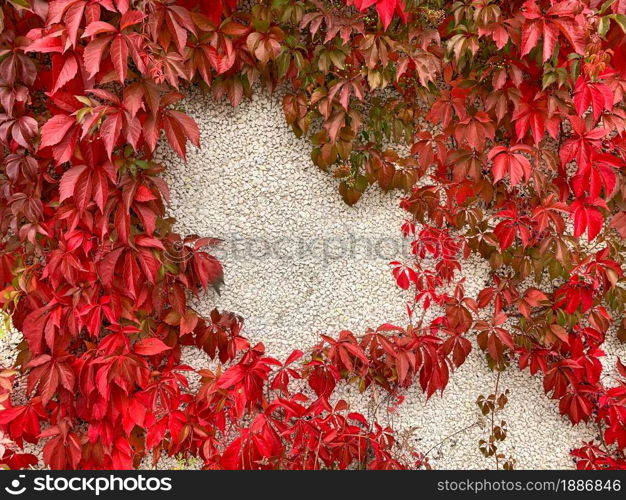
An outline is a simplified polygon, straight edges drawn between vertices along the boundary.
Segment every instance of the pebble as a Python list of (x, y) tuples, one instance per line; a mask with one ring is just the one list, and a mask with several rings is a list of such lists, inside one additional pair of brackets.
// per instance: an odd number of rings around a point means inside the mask
[[(254, 342), (264, 342), (269, 356), (284, 360), (294, 348), (305, 350), (319, 341), (319, 333), (334, 335), (346, 328), (358, 334), (384, 323), (406, 324), (406, 295), (395, 285), (388, 263), (404, 256), (400, 228), (404, 216), (398, 192), (386, 193), (375, 187), (368, 190), (356, 206), (348, 207), (337, 192), (337, 180), (315, 167), (310, 160), (311, 146), (307, 139), (297, 139), (284, 121), (279, 93), (272, 96), (260, 90), (234, 110), (227, 102), (219, 103), (195, 90), (183, 103), (187, 112), (200, 124), (202, 149), (190, 147), (186, 164), (162, 144), (156, 156), (167, 168), (164, 176), (172, 191), (169, 213), (177, 219), (176, 228), (180, 233), (223, 238), (223, 246), (215, 252), (225, 266), (225, 283), (219, 296), (210, 291), (194, 299), (193, 306), (206, 315), (214, 307), (242, 315), (246, 319), (244, 334)], [(361, 394), (352, 386), (340, 386), (337, 396), (348, 400), (352, 409), (395, 428), (408, 458), (411, 451), (428, 452), (431, 464), (437, 469), (483, 469), (496, 467), (494, 458), (484, 459), (477, 445), (490, 432), (475, 403), (478, 396), (492, 393), (497, 375), (490, 371), (476, 345), (465, 364), (452, 374), (446, 390), (427, 399), (416, 384), (407, 391), (405, 400), (395, 411), (387, 394), (376, 388)], [(501, 450), (515, 459), (517, 469), (565, 469), (574, 467), (568, 451), (595, 437), (595, 429), (589, 425), (573, 426), (559, 414), (557, 404), (544, 395), (541, 379), (512, 367), (501, 375), (500, 390), (510, 390), (509, 402), (499, 417), (507, 421), (508, 435)], [(474, 256), (463, 263), (467, 295), (474, 295), (485, 285), (487, 264)], [(0, 359), (4, 367), (12, 365), (21, 335), (13, 330), (0, 338)], [(198, 369), (215, 366), (202, 351), (185, 347), (182, 361)], [(160, 469), (197, 468), (200, 462), (163, 457), (156, 467)], [(619, 354), (626, 360), (624, 347), (613, 341), (606, 344), (612, 362)], [(41, 455), (41, 444), (28, 450)], [(148, 457), (141, 468), (153, 468)], [(430, 310), (427, 320), (442, 312)]]
[[(384, 193), (376, 187), (370, 188), (355, 207), (346, 206), (337, 192), (337, 180), (315, 167), (310, 160), (311, 144), (305, 139), (297, 139), (286, 124), (281, 107), (281, 96), (259, 91), (236, 109), (197, 93), (185, 100), (186, 111), (200, 124), (202, 149), (191, 148), (187, 164), (163, 147), (162, 156), (172, 193), (171, 215), (177, 219), (176, 229), (182, 233), (224, 238), (225, 244), (219, 255), (225, 267), (225, 283), (220, 296), (207, 292), (194, 303), (203, 314), (216, 307), (241, 314), (246, 320), (245, 334), (253, 341), (265, 343), (269, 355), (284, 360), (293, 349), (304, 349), (317, 343), (320, 333), (335, 335), (344, 328), (359, 333), (383, 323), (406, 324), (406, 296), (395, 284), (388, 265), (390, 260), (402, 260), (401, 225), (405, 213), (398, 207), (400, 193)], [(354, 387), (343, 388), (338, 395), (351, 403), (351, 409), (393, 425), (405, 439), (405, 449), (427, 452), (435, 469), (480, 469), (496, 467), (494, 459), (485, 459), (478, 450), (478, 441), (488, 435), (488, 429), (477, 424), (482, 420), (475, 402), (478, 396), (492, 393), (496, 375), (488, 369), (484, 357), (476, 347), (465, 364), (452, 375), (447, 390), (427, 400), (417, 385), (408, 390), (405, 401), (394, 411), (381, 410), (379, 402), (386, 395), (371, 390), (361, 395)], [(544, 395), (541, 379), (512, 367), (501, 376), (500, 389), (510, 389), (509, 403), (499, 417), (507, 421), (509, 432), (501, 450), (515, 459), (517, 469), (564, 469), (574, 467), (569, 451), (596, 436), (592, 426), (571, 424), (559, 414), (557, 404)], [(464, 262), (467, 295), (476, 294), (484, 285), (488, 267), (477, 257)], [(291, 245), (309, 245), (307, 250), (290, 259), (274, 250)], [(189, 350), (184, 361), (199, 369), (206, 360), (204, 354)], [(367, 251), (367, 244), (377, 249), (376, 242), (386, 243), (385, 252)], [(244, 250), (236, 252), (235, 240), (243, 242)], [(270, 251), (253, 250), (252, 242)], [(445, 439), (469, 425), (469, 430)]]

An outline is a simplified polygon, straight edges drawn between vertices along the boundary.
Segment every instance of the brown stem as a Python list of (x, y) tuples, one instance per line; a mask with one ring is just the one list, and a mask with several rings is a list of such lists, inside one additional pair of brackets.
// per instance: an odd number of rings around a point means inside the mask
[(445, 437), (434, 445), (429, 450), (424, 453), (424, 457), (426, 457), (436, 448), (440, 446), (446, 441), (456, 436), (457, 435), (462, 433), (478, 425), (478, 421), (477, 421)]
[[(495, 428), (494, 422), (496, 410), (496, 405), (499, 385), (501, 373), (502, 372), (498, 371), (496, 379), (496, 383), (494, 391), (494, 407), (491, 413), (491, 436), (495, 435), (494, 434), (494, 426)], [(495, 455), (496, 466), (496, 470), (499, 470), (499, 461), (498, 454), (496, 449)]]

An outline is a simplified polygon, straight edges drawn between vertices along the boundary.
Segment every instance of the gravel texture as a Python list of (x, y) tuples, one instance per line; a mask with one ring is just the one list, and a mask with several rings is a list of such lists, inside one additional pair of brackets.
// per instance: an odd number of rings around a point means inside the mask
[[(211, 291), (195, 300), (195, 306), (205, 314), (215, 307), (236, 312), (246, 319), (245, 334), (254, 342), (264, 342), (270, 355), (284, 360), (293, 349), (305, 349), (319, 341), (319, 332), (334, 335), (344, 328), (358, 333), (386, 322), (400, 324), (406, 323), (405, 296), (394, 283), (388, 263), (403, 256), (400, 228), (404, 215), (398, 204), (400, 195), (371, 188), (354, 208), (344, 204), (337, 192), (337, 181), (311, 164), (309, 141), (296, 139), (284, 121), (279, 96), (257, 91), (252, 101), (244, 101), (237, 110), (194, 91), (183, 105), (200, 125), (202, 149), (190, 148), (186, 165), (164, 146), (157, 156), (167, 167), (166, 179), (171, 187), (170, 214), (178, 220), (176, 228), (182, 233), (223, 238), (224, 242), (217, 253), (225, 267), (225, 283), (219, 296)], [(494, 458), (484, 459), (478, 449), (478, 441), (489, 434), (488, 425), (475, 403), (479, 394), (489, 395), (495, 387), (496, 375), (488, 369), (482, 355), (475, 348), (465, 364), (451, 376), (450, 382), (442, 397), (438, 393), (428, 400), (416, 386), (410, 389), (403, 404), (394, 409), (385, 392), (370, 390), (360, 395), (355, 388), (342, 386), (340, 396), (349, 401), (353, 409), (398, 429), (406, 451), (427, 452), (434, 468), (465, 469), (495, 468)], [(540, 379), (513, 367), (502, 374), (498, 388), (510, 390), (509, 403), (499, 417), (507, 421), (508, 435), (502, 450), (516, 460), (516, 468), (565, 469), (573, 466), (568, 450), (595, 436), (593, 426), (580, 425), (575, 427), (559, 415), (557, 406), (544, 395)], [(478, 258), (464, 262), (467, 295), (473, 296), (484, 286), (487, 267)], [(0, 337), (0, 361), (4, 367), (12, 365), (21, 335), (13, 330)], [(204, 353), (188, 347), (183, 361), (197, 368), (207, 367), (210, 361)], [(625, 348), (612, 340), (606, 344), (610, 362), (605, 380), (609, 380), (616, 355), (625, 356)], [(199, 462), (162, 458), (156, 468), (198, 468)], [(152, 468), (147, 459), (144, 468)]]
[[(200, 123), (202, 150), (190, 150), (187, 165), (164, 149), (161, 158), (168, 168), (166, 176), (172, 191), (170, 212), (177, 220), (177, 229), (183, 233), (224, 238), (225, 242), (218, 253), (225, 267), (225, 282), (220, 296), (210, 293), (197, 300), (196, 307), (206, 314), (215, 306), (242, 314), (246, 320), (246, 335), (254, 341), (262, 341), (272, 356), (284, 359), (294, 348), (303, 349), (317, 342), (319, 333), (335, 334), (345, 328), (357, 333), (385, 322), (406, 323), (405, 296), (395, 285), (387, 262), (403, 255), (400, 228), (404, 213), (398, 206), (399, 195), (371, 188), (354, 208), (345, 205), (336, 191), (336, 181), (311, 163), (309, 141), (296, 139), (284, 121), (279, 96), (260, 92), (236, 109), (196, 93), (186, 100), (186, 110)], [(443, 396), (435, 395), (428, 401), (417, 387), (411, 389), (402, 405), (389, 412), (385, 394), (369, 391), (362, 395), (350, 387), (343, 393), (354, 409), (394, 425), (401, 433), (407, 449), (428, 452), (434, 468), (495, 468), (494, 458), (484, 459), (478, 449), (478, 441), (488, 435), (487, 423), (480, 416), (475, 401), (480, 394), (489, 395), (495, 387), (496, 375), (488, 369), (482, 355), (476, 350), (453, 376)], [(516, 468), (564, 469), (573, 466), (568, 450), (595, 436), (592, 426), (573, 426), (558, 414), (558, 407), (543, 394), (541, 380), (513, 367), (501, 376), (499, 389), (510, 389), (509, 403), (499, 417), (506, 420), (509, 433), (502, 451), (516, 459)], [(471, 259), (464, 263), (467, 293), (471, 296), (483, 287), (487, 270), (483, 261)], [(185, 361), (199, 368), (206, 360), (203, 355), (188, 350)]]
[(210, 235), (225, 240), (216, 254), (225, 266), (225, 283), (218, 298), (214, 293), (196, 305), (205, 314), (214, 306), (236, 312), (246, 319), (247, 333), (253, 341), (263, 341), (270, 352), (285, 353), (296, 346), (309, 345), (321, 333), (333, 334), (342, 329), (360, 330), (386, 322), (404, 322), (406, 317), (404, 293), (394, 284), (388, 263), (403, 254), (400, 228), (405, 212), (399, 208), (399, 193), (385, 193), (371, 188), (354, 208), (348, 207), (337, 192), (337, 181), (311, 164), (309, 141), (297, 139), (285, 124), (279, 99), (257, 92), (253, 101), (234, 109), (226, 104), (216, 106), (212, 99), (196, 94), (188, 100), (187, 110), (200, 125), (202, 150), (190, 150), (186, 165), (167, 150), (164, 155), (171, 195), (170, 213), (178, 220), (176, 229), (184, 234)]

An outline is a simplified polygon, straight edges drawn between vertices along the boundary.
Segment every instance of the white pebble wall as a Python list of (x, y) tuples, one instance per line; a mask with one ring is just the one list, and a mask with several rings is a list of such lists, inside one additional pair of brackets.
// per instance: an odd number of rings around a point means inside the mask
[[(171, 188), (170, 214), (177, 219), (177, 230), (184, 234), (218, 237), (226, 240), (218, 254), (225, 267), (225, 283), (219, 296), (209, 292), (194, 304), (204, 314), (215, 306), (241, 314), (246, 320), (245, 334), (254, 341), (265, 343), (269, 355), (283, 359), (295, 348), (305, 349), (318, 341), (318, 333), (335, 334), (344, 328), (358, 333), (386, 322), (402, 324), (406, 322), (405, 298), (394, 282), (387, 262), (402, 255), (400, 227), (404, 212), (398, 207), (399, 195), (371, 188), (354, 208), (344, 204), (336, 190), (337, 181), (311, 164), (309, 141), (296, 139), (284, 121), (279, 96), (260, 91), (236, 109), (195, 92), (185, 102), (186, 111), (200, 124), (202, 148), (189, 151), (187, 165), (163, 147), (159, 158), (167, 167), (166, 179)], [(417, 387), (411, 389), (404, 403), (392, 414), (381, 403), (385, 395), (347, 389), (345, 395), (355, 409), (393, 424), (403, 434), (407, 447), (428, 453), (434, 468), (494, 468), (494, 459), (484, 459), (478, 450), (478, 441), (488, 433), (477, 411), (476, 397), (493, 391), (496, 375), (489, 371), (482, 356), (475, 350), (463, 367), (453, 374), (443, 397), (435, 395), (428, 401)], [(513, 367), (501, 377), (500, 389), (510, 389), (510, 401), (502, 415), (510, 428), (504, 451), (516, 458), (518, 468), (571, 469), (569, 450), (594, 436), (591, 426), (572, 426), (558, 414), (558, 407), (543, 394), (541, 380)], [(465, 263), (468, 295), (474, 294), (484, 285), (485, 264), (472, 260)], [(191, 350), (186, 361), (198, 367), (207, 362), (203, 355)]]

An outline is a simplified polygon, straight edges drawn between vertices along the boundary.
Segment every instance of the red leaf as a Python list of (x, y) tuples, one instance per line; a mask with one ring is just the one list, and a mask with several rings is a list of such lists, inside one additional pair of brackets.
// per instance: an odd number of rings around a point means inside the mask
[(301, 358), (304, 354), (302, 351), (298, 350), (294, 350), (289, 356), (285, 362), (284, 365), (285, 366), (289, 365)]
[(626, 239), (626, 212), (622, 211), (614, 215), (611, 221), (610, 226), (618, 231), (621, 237)]
[(76, 57), (72, 54), (68, 54), (63, 56), (64, 60), (63, 66), (58, 75), (54, 86), (51, 93), (54, 93), (64, 85), (75, 77), (78, 71), (78, 65)]
[(127, 72), (128, 48), (126, 42), (121, 34), (115, 36), (111, 44), (110, 54), (112, 62), (118, 76), (119, 81), (123, 84), (126, 78)]
[(590, 198), (578, 199), (572, 203), (571, 208), (574, 221), (574, 237), (578, 237), (588, 230), (588, 241), (593, 240), (600, 232), (604, 223), (604, 217), (597, 207), (608, 209), (605, 201), (600, 198)]
[(64, 17), (65, 24), (72, 46), (76, 47), (78, 32), (83, 16), (86, 4), (85, 2), (77, 2), (68, 7)]
[(532, 150), (527, 146), (519, 145), (508, 148), (501, 146), (494, 147), (489, 153), (488, 159), (493, 161), (493, 166), (492, 171), (495, 183), (503, 178), (506, 173), (509, 174), (511, 185), (515, 186), (523, 179), (528, 181), (530, 177), (532, 169), (531, 165), (528, 159), (521, 154), (523, 152), (528, 153)]
[(130, 10), (125, 12), (122, 17), (120, 21), (120, 31), (121, 31), (129, 27), (139, 23), (145, 19), (146, 15), (142, 12), (135, 10)]
[(409, 288), (410, 284), (417, 282), (417, 274), (412, 268), (405, 266), (398, 262), (391, 262), (390, 264), (395, 267), (393, 269), (393, 274), (395, 278), (398, 285), (401, 288), (405, 290)]
[(180, 319), (180, 335), (182, 336), (192, 332), (195, 328), (198, 322), (198, 316), (191, 310), (187, 310), (184, 315)]
[(92, 41), (87, 45), (84, 51), (83, 56), (85, 68), (89, 74), (89, 78), (93, 78), (97, 74), (100, 68), (101, 59), (102, 59), (104, 51), (111, 41), (110, 36), (105, 38), (99, 38)]
[(134, 344), (134, 352), (140, 355), (151, 356), (159, 354), (173, 348), (167, 346), (164, 342), (157, 338), (151, 337), (140, 340)]
[(378, 0), (376, 5), (376, 9), (379, 15), (385, 29), (388, 27), (392, 19), (395, 9), (398, 4), (398, 0)]
[(49, 146), (53, 146), (60, 143), (72, 126), (76, 124), (76, 119), (72, 116), (63, 114), (59, 114), (54, 116), (43, 125), (41, 133), (42, 137), (40, 146), (41, 148)]
[(87, 169), (87, 165), (78, 165), (67, 170), (62, 177), (59, 186), (59, 193), (60, 195), (59, 202), (62, 202), (68, 198), (72, 197), (74, 194), (74, 190), (79, 178), (83, 172)]
[(118, 30), (112, 25), (106, 22), (102, 21), (94, 21), (87, 26), (82, 36), (84, 38), (92, 37), (93, 36), (104, 33), (114, 33)]
[(608, 85), (601, 83), (593, 83), (588, 81), (581, 75), (576, 82), (574, 96), (574, 105), (579, 116), (581, 117), (591, 105), (593, 113), (593, 117), (597, 121), (601, 115), (605, 110), (610, 111), (613, 107), (613, 102), (614, 98), (612, 90)]
[(187, 115), (181, 112), (172, 110), (168, 110), (163, 117), (163, 122), (164, 128), (168, 141), (176, 153), (186, 161), (186, 142), (188, 138), (194, 145), (199, 146), (200, 131), (194, 120)]
[(113, 113), (105, 119), (100, 128), (100, 134), (104, 143), (108, 157), (111, 158), (112, 153), (122, 128), (122, 117), (120, 113)]

